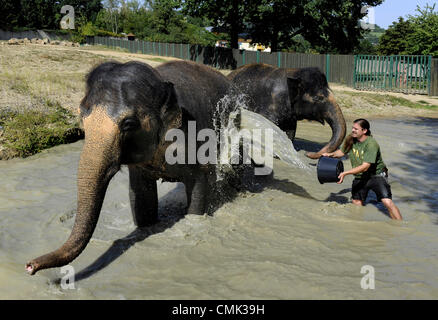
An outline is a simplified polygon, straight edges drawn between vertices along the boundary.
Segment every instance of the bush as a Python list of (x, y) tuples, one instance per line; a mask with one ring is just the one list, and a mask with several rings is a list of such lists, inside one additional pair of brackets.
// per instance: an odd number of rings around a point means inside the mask
[(26, 157), (40, 152), (45, 149), (61, 144), (73, 142), (84, 137), (75, 116), (57, 102), (47, 100), (46, 104), (49, 109), (49, 113), (33, 110), (18, 114), (11, 112), (0, 114), (0, 124), (3, 128), (2, 140), (5, 141), (4, 145), (8, 148), (11, 154), (22, 157)]

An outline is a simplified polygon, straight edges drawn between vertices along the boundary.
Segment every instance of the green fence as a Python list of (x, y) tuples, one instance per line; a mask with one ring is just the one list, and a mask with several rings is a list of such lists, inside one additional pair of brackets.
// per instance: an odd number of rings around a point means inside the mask
[(369, 90), (378, 91), (376, 90), (423, 94), (429, 94), (431, 90), (431, 70), (432, 56), (410, 56), (406, 55), (392, 56), (382, 56), (356, 55), (354, 65), (354, 88), (362, 90)]
[(311, 54), (280, 52), (269, 53), (256, 51), (250, 51), (218, 47), (204, 47), (199, 45), (151, 42), (139, 40), (129, 40), (121, 38), (97, 37), (87, 37), (87, 44), (99, 44), (114, 48), (118, 47), (126, 49), (132, 53), (138, 53), (172, 57), (188, 60), (222, 69), (234, 69), (249, 63), (264, 63), (284, 68), (294, 68), (317, 67), (325, 74), (329, 82), (340, 83), (361, 90), (384, 91), (390, 91), (421, 94), (438, 95), (438, 59), (433, 59), (429, 56), (381, 56), (359, 55)]
[(234, 69), (247, 64), (256, 63), (263, 63), (285, 68), (294, 68), (315, 67), (320, 69), (327, 77), (328, 81), (353, 86), (353, 56), (341, 55), (308, 54), (300, 53), (277, 52), (267, 53), (269, 52), (250, 51), (218, 47), (204, 47), (199, 45), (168, 43), (151, 42), (139, 40), (129, 40), (120, 38), (96, 37), (87, 37), (87, 44), (99, 44), (114, 48), (118, 47), (126, 49), (132, 53), (138, 53), (172, 57), (194, 61), (214, 67), (224, 69)]

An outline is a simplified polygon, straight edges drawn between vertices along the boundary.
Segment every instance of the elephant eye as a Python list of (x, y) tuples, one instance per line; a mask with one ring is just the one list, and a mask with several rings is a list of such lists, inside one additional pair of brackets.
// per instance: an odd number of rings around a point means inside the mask
[(121, 131), (125, 132), (134, 131), (140, 128), (140, 121), (136, 118), (127, 118), (123, 120), (120, 125)]

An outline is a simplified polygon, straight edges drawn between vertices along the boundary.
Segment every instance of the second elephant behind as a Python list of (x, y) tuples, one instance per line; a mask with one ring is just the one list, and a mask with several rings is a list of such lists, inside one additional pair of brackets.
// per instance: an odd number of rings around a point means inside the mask
[(267, 118), (286, 132), (292, 141), (295, 137), (297, 121), (305, 119), (310, 120), (315, 120), (323, 124), (327, 122), (332, 130), (332, 136), (329, 142), (319, 151), (305, 153), (309, 158), (317, 159), (325, 152), (331, 152), (337, 149), (344, 139), (346, 131), (345, 120), (341, 110), (328, 86), (325, 75), (318, 68), (309, 68), (291, 69), (279, 68), (264, 64), (250, 64), (239, 68), (228, 75), (229, 79), (243, 92), (249, 96), (252, 101), (249, 105), (249, 109)]

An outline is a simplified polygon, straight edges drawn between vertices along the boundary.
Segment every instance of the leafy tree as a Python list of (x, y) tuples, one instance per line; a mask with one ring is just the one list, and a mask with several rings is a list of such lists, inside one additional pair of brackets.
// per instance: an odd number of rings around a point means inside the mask
[(384, 34), (386, 30), (382, 28), (377, 25), (375, 25), (375, 27), (371, 30), (368, 32), (364, 34), (364, 39), (368, 40), (369, 42), (375, 46), (377, 46), (379, 42), (380, 37)]
[(424, 9), (417, 7), (417, 15), (409, 15), (406, 20), (401, 17), (389, 27), (379, 40), (378, 52), (383, 55), (395, 55), (399, 54), (418, 55), (432, 55), (436, 57), (438, 56), (438, 40), (437, 36), (438, 32), (438, 13), (435, 9), (435, 5), (433, 6), (426, 5)]
[(350, 0), (346, 1), (340, 0), (314, 0), (310, 1), (304, 1), (304, 12), (301, 21), (302, 30), (301, 35), (312, 44), (312, 46), (320, 52), (325, 52), (345, 54), (351, 53), (355, 47), (359, 46), (360, 40), (367, 31), (362, 28), (358, 22), (367, 14), (363, 9), (364, 6), (376, 6), (382, 3), (384, 0), (368, 0), (364, 1), (358, 0)]
[(238, 34), (245, 31), (249, 32), (253, 41), (268, 45), (275, 51), (281, 48), (286, 48), (296, 46), (300, 44), (295, 42), (297, 38), (294, 36), (301, 35), (314, 48), (320, 52), (349, 53), (356, 47), (365, 32), (358, 23), (366, 14), (362, 9), (365, 5), (374, 6), (381, 4), (384, 0), (296, 0), (292, 2), (285, 0), (246, 0), (242, 1), (232, 0), (217, 1), (213, 0), (187, 0), (183, 2), (184, 13), (195, 16), (206, 17), (212, 22), (213, 26), (225, 28), (231, 36), (231, 47), (238, 48)]
[(32, 29), (55, 29), (56, 21), (56, 10), (57, 6), (54, 7), (55, 1), (51, 0), (31, 0), (27, 1), (21, 0), (21, 9), (20, 14), (22, 19), (20, 27), (24, 27)]
[(253, 0), (248, 2), (248, 15), (246, 18), (250, 35), (253, 42), (260, 43), (271, 47), (272, 52), (278, 51), (279, 47), (285, 48), (290, 47), (299, 47), (296, 36), (301, 34), (303, 27), (300, 23), (304, 13), (304, 1), (300, 0), (291, 5), (290, 1), (284, 0)]
[(54, 3), (54, 7), (57, 7), (57, 12), (60, 12), (60, 8), (64, 5), (70, 5), (74, 8), (75, 12), (75, 16), (81, 16), (85, 17), (87, 21), (91, 21), (94, 22), (99, 12), (103, 8), (101, 0), (50, 0), (50, 2)]
[(101, 0), (14, 0), (10, 1), (6, 0), (0, 0), (0, 8), (3, 16), (0, 22), (0, 27), (6, 29), (22, 28), (33, 29), (59, 29), (59, 25), (62, 15), (60, 12), (63, 5), (72, 5), (75, 10), (75, 17), (77, 18), (82, 16), (90, 21), (94, 21), (98, 13), (102, 8)]
[(17, 13), (21, 12), (21, 1), (17, 0), (9, 1), (11, 0), (0, 0), (0, 12), (2, 13), (2, 17), (0, 20), (0, 29), (7, 30), (12, 30), (20, 25), (21, 25), (21, 16)]
[(435, 9), (436, 3), (432, 6), (427, 5), (423, 10), (417, 5), (417, 10), (418, 14), (414, 16), (409, 16), (409, 20), (414, 25), (414, 32), (409, 37), (409, 46), (406, 51), (408, 54), (415, 55), (432, 55), (436, 57), (438, 56), (438, 13)]
[(120, 4), (120, 0), (104, 0), (103, 2), (104, 10), (100, 10), (96, 17), (96, 26), (100, 27), (106, 30), (110, 30), (114, 33), (118, 33), (119, 23), (119, 14), (117, 10)]
[(254, 4), (252, 0), (244, 0), (240, 1), (236, 0), (225, 0), (221, 1), (209, 0), (185, 0), (183, 4), (183, 12), (188, 15), (198, 17), (206, 18), (211, 21), (212, 26), (221, 28), (227, 31), (231, 39), (231, 48), (238, 48), (238, 34), (245, 29), (245, 23), (249, 8)]
[(414, 33), (414, 28), (413, 24), (409, 21), (405, 20), (400, 16), (398, 22), (393, 22), (392, 24), (381, 37), (379, 41), (378, 49), (378, 53), (382, 55), (407, 54), (407, 50), (409, 46), (408, 38)]
[(371, 43), (368, 39), (362, 39), (357, 47), (354, 49), (353, 54), (359, 54), (376, 55), (378, 51), (377, 52), (377, 47)]
[(180, 1), (176, 0), (148, 0), (148, 3), (151, 8), (153, 12), (152, 17), (152, 23), (155, 30), (159, 33), (168, 34), (172, 33), (170, 31), (172, 28), (176, 32), (175, 28), (181, 30), (183, 27), (184, 21), (182, 16), (178, 14), (175, 10), (180, 7)]

